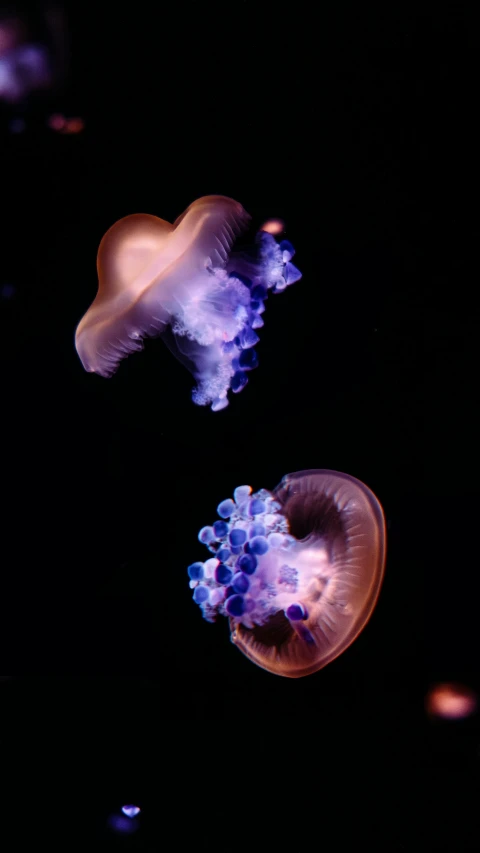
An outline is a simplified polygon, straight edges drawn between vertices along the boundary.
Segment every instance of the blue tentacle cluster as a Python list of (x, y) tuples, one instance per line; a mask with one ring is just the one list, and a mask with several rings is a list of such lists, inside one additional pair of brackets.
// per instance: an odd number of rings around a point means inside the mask
[(187, 567), (194, 600), (201, 608), (206, 619), (212, 622), (218, 614), (228, 616), (250, 628), (262, 624), (279, 609), (291, 608), (287, 616), (292, 621), (306, 618), (306, 611), (294, 601), (298, 586), (298, 571), (288, 561), (289, 553), (296, 541), (289, 533), (288, 523), (281, 511), (281, 506), (267, 490), (261, 490), (253, 494), (250, 486), (241, 486), (235, 489), (233, 498), (222, 501), (217, 508), (219, 520), (201, 529), (198, 538), (209, 550), (213, 556), (204, 562), (196, 562)]
[[(291, 242), (284, 240), (278, 243), (272, 235), (264, 231), (259, 231), (256, 238), (255, 255), (249, 257), (244, 254), (232, 252), (225, 268), (211, 268), (211, 288), (194, 307), (190, 306), (178, 317), (173, 327), (174, 335), (196, 341), (202, 345), (203, 351), (197, 352), (193, 359), (197, 364), (196, 378), (197, 385), (192, 394), (193, 401), (200, 406), (210, 404), (213, 411), (218, 411), (228, 406), (228, 390), (238, 394), (248, 383), (248, 373), (257, 367), (259, 362), (255, 346), (259, 340), (257, 332), (264, 324), (262, 316), (269, 293), (279, 293), (301, 278), (301, 274), (291, 262), (295, 252)], [(183, 350), (188, 352), (188, 344), (184, 343)]]

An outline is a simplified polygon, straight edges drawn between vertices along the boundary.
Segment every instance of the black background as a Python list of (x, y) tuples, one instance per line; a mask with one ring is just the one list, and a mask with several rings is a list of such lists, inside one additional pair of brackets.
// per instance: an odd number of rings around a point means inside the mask
[[(244, 727), (259, 719), (270, 753), (278, 758), (279, 731), (312, 732), (345, 750), (354, 742), (391, 770), (405, 747), (412, 753), (409, 787), (418, 779), (422, 684), (455, 676), (474, 681), (474, 632), (463, 639), (461, 668), (449, 642), (438, 641), (447, 569), (427, 604), (426, 667), (422, 604), (423, 546), (431, 553), (432, 530), (449, 524), (436, 508), (449, 501), (449, 521), (456, 515), (449, 483), (437, 472), (451, 468), (447, 421), (452, 406), (442, 400), (455, 347), (452, 290), (463, 277), (461, 269), (449, 280), (447, 267), (465, 236), (461, 207), (447, 199), (458, 181), (450, 162), (425, 135), (437, 110), (456, 93), (450, 78), (469, 45), (469, 22), (447, 11), (430, 15), (348, 9), (242, 2), (229, 5), (188, 3), (172, 8), (136, 4), (124, 15), (73, 5), (69, 13), (71, 72), (67, 90), (55, 100), (35, 103), (26, 133), (2, 138), (2, 281), (15, 284), (15, 296), (0, 303), (3, 455), (2, 670), (18, 674), (7, 689), (25, 696), (40, 683), (71, 706), (91, 707), (143, 738), (164, 723), (177, 746), (184, 731), (203, 742), (212, 738), (230, 760), (232, 714)], [(323, 671), (302, 680), (282, 679), (254, 667), (229, 642), (227, 624), (207, 624), (191, 598), (185, 566), (207, 556), (196, 537), (200, 527), (213, 521), (217, 504), (241, 483), (272, 490), (285, 474), (308, 468), (332, 468), (364, 480), (382, 502), (388, 526), (387, 570), (380, 598), (369, 624), (354, 644)], [(283, 218), (303, 279), (268, 302), (259, 348), (260, 365), (246, 389), (218, 414), (192, 405), (192, 379), (159, 340), (147, 342), (144, 352), (125, 360), (111, 381), (84, 373), (74, 347), (74, 329), (96, 293), (96, 253), (100, 239), (114, 221), (132, 212), (149, 212), (172, 222), (196, 197), (217, 192), (241, 201), (258, 226), (269, 217)], [(43, 111), (62, 109), (85, 118), (85, 132), (67, 138), (45, 130)], [(399, 820), (388, 837), (387, 849), (424, 849)], [(434, 733), (434, 770), (441, 773), (443, 754)], [(455, 637), (462, 618), (448, 614), (450, 634)], [(440, 201), (451, 219), (436, 227)], [(117, 798), (132, 799), (120, 784)], [(443, 285), (450, 296), (441, 306)]]

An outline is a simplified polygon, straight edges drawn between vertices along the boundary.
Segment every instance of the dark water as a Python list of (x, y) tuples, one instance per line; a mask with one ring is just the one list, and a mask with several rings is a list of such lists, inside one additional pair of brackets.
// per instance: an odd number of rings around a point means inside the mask
[[(3, 106), (0, 340), (2, 487), (0, 662), (17, 679), (0, 684), (8, 708), (44, 701), (82, 718), (113, 751), (118, 729), (123, 757), (140, 738), (136, 761), (151, 753), (162, 767), (213, 767), (219, 781), (239, 768), (265, 787), (266, 766), (297, 751), (317, 767), (329, 746), (349, 786), (367, 764), (386, 766), (375, 781), (392, 778), (411, 790), (427, 766), (429, 775), (449, 778), (445, 728), (423, 731), (423, 691), (430, 683), (455, 678), (476, 687), (474, 541), (476, 519), (474, 383), (468, 376), (476, 355), (473, 306), (456, 322), (457, 291), (470, 276), (464, 250), (469, 219), (460, 197), (469, 175), (462, 156), (443, 159), (425, 137), (447, 101), (454, 104), (456, 128), (464, 114), (453, 94), (454, 56), (468, 55), (468, 21), (390, 14), (341, 16), (326, 6), (318, 22), (311, 11), (243, 2), (219, 9), (213, 4), (161, 9), (140, 4), (114, 16), (73, 5), (69, 14), (70, 74), (65, 92), (31, 101), (24, 133), (8, 134), (8, 112)], [(217, 503), (241, 483), (272, 490), (286, 473), (312, 468), (343, 470), (367, 483), (383, 504), (389, 536), (385, 580), (372, 620), (345, 654), (314, 676), (298, 680), (281, 679), (254, 667), (229, 643), (227, 624), (207, 624), (192, 601), (185, 566), (205, 556), (196, 534), (214, 520)], [(239, 200), (259, 225), (271, 216), (284, 219), (303, 279), (268, 302), (257, 350), (261, 361), (247, 388), (218, 414), (190, 402), (192, 378), (160, 341), (151, 341), (108, 381), (84, 372), (74, 349), (74, 329), (96, 293), (96, 251), (106, 229), (128, 213), (149, 212), (172, 222), (195, 198), (219, 193)], [(422, 839), (398, 819), (389, 835), (364, 823), (359, 835), (389, 850), (444, 849), (441, 824), (433, 820)], [(97, 825), (125, 801), (158, 804), (154, 787), (142, 781), (132, 792), (126, 768), (107, 784), (111, 805), (92, 792)], [(75, 136), (46, 132), (45, 116), (61, 111), (84, 118), (85, 130)], [(468, 748), (452, 743), (468, 790), (476, 735), (473, 724), (467, 732)], [(456, 850), (472, 849), (464, 818), (447, 824), (458, 836)], [(190, 786), (180, 771), (169, 795), (189, 798)], [(143, 829), (144, 849), (158, 848)], [(347, 772), (341, 764), (355, 753)], [(175, 758), (165, 759), (166, 742)], [(467, 554), (459, 559), (459, 539)], [(424, 599), (424, 567), (429, 591)]]

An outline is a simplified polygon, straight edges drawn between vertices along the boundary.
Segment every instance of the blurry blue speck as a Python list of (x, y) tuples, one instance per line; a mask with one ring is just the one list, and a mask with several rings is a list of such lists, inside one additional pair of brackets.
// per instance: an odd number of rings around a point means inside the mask
[(21, 118), (16, 118), (11, 121), (9, 126), (10, 132), (15, 134), (22, 133), (25, 129), (26, 125), (25, 121)]
[(10, 299), (15, 293), (15, 286), (9, 283), (0, 284), (0, 297), (3, 299)]
[(111, 815), (108, 820), (108, 823), (112, 830), (119, 833), (123, 833), (127, 834), (135, 832), (138, 828), (138, 823), (121, 815), (117, 814), (115, 815)]
[(134, 805), (128, 804), (130, 805), (126, 805), (122, 806), (122, 811), (126, 816), (130, 818), (134, 818), (140, 812), (140, 808)]

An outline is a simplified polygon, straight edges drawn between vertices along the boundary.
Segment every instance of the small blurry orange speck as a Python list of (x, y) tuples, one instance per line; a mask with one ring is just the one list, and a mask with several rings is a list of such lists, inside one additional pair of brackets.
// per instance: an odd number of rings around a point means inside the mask
[(84, 128), (84, 122), (82, 118), (73, 118), (67, 121), (63, 131), (64, 133), (73, 134), (80, 133)]
[(282, 233), (285, 227), (283, 221), (279, 219), (272, 219), (267, 221), (261, 226), (260, 230), (265, 231), (273, 235)]
[(425, 705), (427, 712), (430, 716), (453, 720), (466, 718), (475, 712), (477, 705), (477, 700), (474, 692), (469, 688), (463, 685), (456, 683), (444, 683), (436, 685), (430, 689), (427, 695)]

